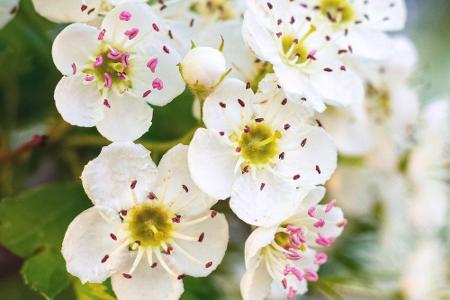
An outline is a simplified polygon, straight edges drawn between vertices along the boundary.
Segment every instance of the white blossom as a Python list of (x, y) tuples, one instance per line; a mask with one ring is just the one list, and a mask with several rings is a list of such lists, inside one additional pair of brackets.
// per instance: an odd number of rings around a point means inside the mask
[(342, 52), (332, 41), (327, 34), (320, 26), (309, 19), (300, 5), (294, 1), (283, 0), (271, 3), (254, 0), (248, 0), (249, 7), (245, 14), (243, 28), (244, 40), (260, 59), (270, 62), (273, 66), (274, 71), (278, 78), (281, 86), (290, 100), (296, 102), (300, 102), (311, 107), (320, 112), (325, 111), (325, 104), (346, 106), (363, 100), (363, 85), (359, 77), (345, 65), (341, 58), (347, 51)]
[(135, 140), (147, 131), (151, 124), (152, 110), (147, 103), (162, 106), (170, 102), (184, 90), (185, 85), (177, 66), (180, 60), (178, 53), (166, 44), (159, 27), (161, 22), (147, 5), (136, 3), (130, 3), (117, 7), (108, 13), (99, 29), (88, 25), (77, 23), (67, 26), (55, 39), (52, 52), (55, 65), (64, 76), (58, 84), (55, 91), (55, 98), (57, 109), (66, 121), (74, 125), (87, 127), (96, 126), (100, 133), (110, 140), (117, 141)]
[(246, 242), (245, 249), (246, 272), (241, 281), (241, 292), (244, 300), (263, 300), (269, 293), (271, 284), (273, 281), (283, 289), (288, 299), (294, 299), (296, 295), (306, 293), (308, 281), (314, 282), (319, 279), (318, 272), (319, 267), (327, 261), (326, 253), (315, 251), (322, 248), (329, 247), (341, 233), (347, 221), (343, 216), (342, 209), (334, 207), (335, 199), (324, 205), (318, 205), (325, 193), (325, 189), (320, 187), (313, 190), (300, 204), (291, 216), (276, 226), (265, 228), (257, 228), (250, 236)]
[(305, 1), (297, 0), (296, 3), (304, 4), (303, 8), (308, 11), (308, 15), (312, 18), (313, 22), (317, 23), (326, 28), (330, 33), (331, 37), (341, 49), (345, 49), (360, 57), (372, 59), (384, 59), (392, 53), (391, 46), (392, 41), (385, 33), (402, 30), (405, 26), (407, 14), (406, 9), (406, 5), (404, 0), (375, 0), (371, 1), (361, 0), (313, 0)]
[(62, 252), (67, 264), (68, 271), (83, 282), (101, 283), (111, 276), (113, 289), (118, 299), (141, 299), (150, 297), (155, 300), (178, 299), (183, 291), (182, 279), (185, 274), (197, 277), (207, 276), (216, 268), (223, 258), (228, 240), (228, 227), (225, 216), (209, 209), (217, 201), (203, 194), (190, 179), (187, 163), (187, 146), (178, 145), (167, 152), (157, 168), (150, 157), (150, 153), (142, 146), (127, 142), (111, 144), (103, 149), (100, 155), (86, 166), (82, 175), (83, 185), (94, 206), (81, 213), (69, 226), (63, 242)]
[(200, 188), (213, 197), (223, 199), (231, 197), (230, 204), (233, 211), (245, 222), (260, 226), (270, 226), (282, 221), (298, 203), (299, 193), (304, 195), (315, 185), (323, 184), (332, 174), (336, 166), (336, 148), (322, 128), (312, 125), (309, 112), (288, 101), (279, 87), (274, 76), (270, 75), (261, 83), (259, 92), (255, 95), (248, 85), (236, 79), (225, 79), (206, 100), (203, 109), (203, 120), (207, 129), (197, 129), (189, 148), (189, 166), (194, 180)]

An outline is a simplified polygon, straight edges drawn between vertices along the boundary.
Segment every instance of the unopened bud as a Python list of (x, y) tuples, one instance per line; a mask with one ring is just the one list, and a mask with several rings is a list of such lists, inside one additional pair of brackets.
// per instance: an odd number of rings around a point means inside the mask
[(184, 58), (181, 65), (182, 75), (187, 84), (193, 89), (212, 89), (219, 83), (226, 71), (226, 61), (224, 55), (219, 51), (213, 48), (207, 47), (197, 47), (190, 50)]

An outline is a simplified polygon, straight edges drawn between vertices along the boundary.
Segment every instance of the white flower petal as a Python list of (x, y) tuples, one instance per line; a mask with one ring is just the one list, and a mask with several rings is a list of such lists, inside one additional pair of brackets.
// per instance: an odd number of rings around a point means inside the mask
[(289, 128), (308, 122), (314, 113), (313, 110), (299, 103), (295, 103), (291, 101), (287, 101), (287, 97), (283, 91), (278, 85), (278, 80), (275, 74), (268, 74), (259, 84), (259, 89), (256, 95), (255, 108), (258, 118), (264, 118), (265, 122), (269, 123), (273, 128), (284, 132), (285, 125), (289, 125)]
[(280, 141), (280, 147), (284, 154), (284, 160), (279, 160), (275, 171), (282, 174), (298, 186), (311, 186), (325, 183), (331, 176), (336, 168), (337, 162), (337, 154), (336, 147), (326, 132), (322, 128), (306, 125), (298, 129), (288, 130)]
[(134, 300), (149, 299), (149, 297), (153, 300), (178, 300), (184, 290), (183, 285), (183, 281), (172, 276), (168, 273), (160, 266), (153, 268), (147, 265), (146, 261), (143, 259), (133, 273), (132, 278), (128, 279), (123, 277), (122, 274), (116, 274), (112, 276), (112, 288), (119, 300)]
[(297, 205), (297, 191), (293, 185), (285, 179), (275, 175), (268, 171), (256, 171), (255, 178), (249, 173), (239, 176), (234, 185), (230, 202), (230, 206), (233, 211), (240, 219), (249, 224), (266, 227), (275, 225), (288, 217)]
[(289, 100), (295, 103), (302, 103), (313, 108), (314, 109), (319, 112), (323, 112), (326, 107), (323, 101), (324, 100), (310, 83), (307, 77), (301, 72), (300, 72), (295, 68), (282, 64), (274, 65), (274, 69), (275, 73), (279, 79), (280, 86), (282, 87), (286, 95)]
[[(78, 22), (83, 23), (91, 21), (98, 17), (100, 6), (101, 0), (87, 0), (83, 1), (77, 0), (60, 0), (56, 1), (52, 0), (32, 0), (35, 10), (42, 16), (53, 22), (68, 23), (74, 22)], [(86, 5), (86, 8), (81, 9), (82, 5)]]
[(198, 129), (193, 138), (189, 147), (188, 156), (189, 167), (192, 178), (199, 188), (212, 197), (218, 199), (227, 199), (231, 194), (232, 186), (237, 176), (234, 170), (238, 160), (234, 149), (223, 140), (226, 137), (220, 137), (217, 133), (204, 129)]
[(336, 66), (331, 72), (322, 71), (311, 75), (310, 81), (320, 95), (324, 98), (327, 103), (334, 105), (347, 106), (354, 103), (362, 102), (364, 95), (364, 88), (362, 80), (352, 71), (347, 69), (344, 71), (340, 70), (340, 66)]
[(242, 20), (228, 20), (221, 22), (211, 24), (204, 30), (201, 31), (198, 40), (199, 45), (214, 47), (219, 47), (222, 36), (224, 40), (224, 48), (223, 52), (226, 59), (228, 68), (232, 68), (232, 69), (229, 75), (230, 78), (237, 78), (246, 82), (252, 82), (258, 74), (258, 68), (254, 62), (256, 57), (248, 48), (243, 41), (242, 32)]
[(278, 229), (276, 225), (271, 227), (261, 227), (257, 228), (252, 232), (248, 238), (245, 243), (245, 260), (246, 266), (249, 270), (254, 264), (256, 258), (257, 259), (260, 253), (260, 250), (271, 243), (274, 240), (277, 229)]
[(325, 196), (326, 190), (324, 187), (320, 186), (316, 186), (309, 189), (309, 190), (304, 198), (300, 198), (299, 201), (300, 204), (297, 210), (297, 213), (306, 211), (311, 207), (317, 205), (323, 198)]
[[(75, 276), (79, 277), (82, 282), (91, 282), (100, 283), (105, 280), (120, 268), (125, 260), (126, 251), (116, 251), (114, 255), (113, 252), (120, 244), (120, 239), (114, 240), (110, 237), (111, 232), (118, 237), (117, 228), (103, 218), (105, 217), (120, 225), (119, 215), (113, 211), (105, 208), (93, 207), (83, 212), (74, 219), (67, 229), (62, 246), (62, 253), (66, 261), (68, 272)], [(103, 262), (106, 254), (110, 256), (107, 260)]]
[(97, 129), (103, 136), (112, 141), (133, 141), (141, 137), (144, 133), (148, 131), (152, 123), (153, 110), (145, 101), (131, 97), (127, 95), (120, 95), (112, 94), (108, 97), (109, 107), (104, 108), (105, 116), (97, 125)]
[(56, 87), (54, 95), (56, 107), (58, 111), (65, 121), (73, 125), (88, 127), (95, 126), (104, 116), (103, 106), (101, 102), (101, 96), (95, 84), (84, 84), (82, 76), (73, 76), (71, 77), (63, 77)]
[(95, 27), (83, 24), (72, 24), (63, 29), (55, 39), (52, 48), (52, 54), (55, 65), (63, 75), (72, 75), (81, 71), (86, 64), (90, 63), (89, 59), (98, 49), (99, 45), (98, 36), (99, 32)]
[[(132, 62), (132, 73), (131, 75), (132, 87), (129, 91), (138, 97), (142, 97), (150, 104), (161, 106), (166, 105), (183, 92), (185, 88), (185, 84), (180, 74), (178, 65), (180, 62), (180, 58), (176, 50), (168, 46), (161, 44), (156, 44), (153, 42), (139, 45), (139, 50)], [(149, 68), (148, 64), (153, 62)]]
[[(135, 45), (139, 45), (141, 42), (161, 44), (161, 40), (164, 40), (166, 36), (163, 36), (158, 24), (162, 22), (148, 4), (143, 3), (129, 2), (116, 7), (107, 14), (100, 27), (100, 29), (105, 29), (105, 34), (104, 39), (113, 44), (123, 45), (127, 49)], [(128, 21), (120, 20), (120, 14), (125, 11), (131, 15), (131, 17)], [(130, 31), (134, 31), (134, 35), (129, 35)]]
[(247, 89), (245, 83), (236, 79), (225, 79), (206, 100), (203, 109), (204, 116), (203, 119), (208, 129), (218, 132), (223, 132), (227, 135), (237, 130), (252, 117), (254, 95), (251, 89)]
[(388, 58), (391, 54), (392, 48), (392, 39), (390, 38), (383, 32), (372, 30), (365, 28), (358, 28), (351, 31), (342, 39), (337, 42), (345, 49), (351, 44), (353, 54), (360, 57), (369, 59), (380, 60)]
[(365, 20), (365, 22), (363, 22), (364, 26), (368, 27), (372, 29), (383, 31), (397, 31), (401, 30), (405, 27), (407, 16), (407, 10), (405, 0), (381, 0), (366, 2), (359, 0), (360, 3), (364, 2), (364, 12), (369, 16), (369, 20)]
[(276, 63), (281, 61), (281, 60), (278, 54), (278, 49), (276, 45), (275, 37), (265, 27), (259, 19), (249, 10), (245, 13), (242, 28), (242, 33), (244, 40), (248, 46), (260, 59), (268, 61), (272, 63)]
[(207, 211), (218, 201), (208, 196), (199, 189), (193, 181), (189, 172), (187, 158), (188, 160), (188, 146), (179, 144), (167, 152), (160, 161), (158, 168), (159, 174), (158, 179), (155, 184), (155, 189), (153, 192), (157, 195), (164, 195), (164, 202), (171, 205), (171, 209), (175, 214), (193, 216)]
[[(175, 238), (174, 250), (171, 256), (175, 268), (181, 273), (196, 277), (203, 277), (208, 275), (218, 267), (224, 256), (227, 248), (229, 237), (228, 224), (223, 214), (217, 214), (213, 219), (212, 217), (201, 223), (181, 229), (176, 231), (187, 236), (200, 237), (203, 233), (203, 238), (202, 242), (196, 241), (188, 241)], [(197, 260), (195, 261), (183, 254), (183, 250), (193, 257)], [(180, 224), (183, 225), (183, 217)], [(180, 251), (178, 247), (184, 249)]]
[(266, 298), (270, 291), (271, 284), (273, 280), (267, 270), (265, 266), (264, 259), (260, 258), (260, 259), (249, 267), (243, 276), (241, 280), (240, 287), (242, 298), (245, 300), (262, 300)]
[(109, 207), (118, 211), (122, 209), (129, 209), (132, 205), (132, 192), (131, 185), (133, 181), (137, 181), (134, 190), (138, 201), (143, 201), (146, 197), (150, 186), (155, 182), (157, 175), (156, 167), (150, 156), (150, 152), (142, 146), (128, 142), (126, 143), (113, 143), (103, 148), (99, 156), (86, 165), (81, 176), (82, 181), (86, 192), (95, 205)]

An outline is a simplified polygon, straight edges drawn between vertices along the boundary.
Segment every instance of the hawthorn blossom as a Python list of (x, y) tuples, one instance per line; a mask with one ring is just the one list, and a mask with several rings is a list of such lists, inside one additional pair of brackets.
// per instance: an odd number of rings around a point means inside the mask
[(260, 59), (270, 62), (282, 88), (290, 100), (306, 104), (320, 112), (325, 111), (325, 104), (346, 106), (363, 100), (363, 86), (359, 77), (345, 65), (341, 58), (347, 51), (343, 52), (335, 46), (325, 31), (305, 15), (302, 7), (295, 2), (283, 0), (272, 3), (265, 3), (263, 8), (258, 7), (264, 5), (255, 0), (248, 1), (249, 7), (244, 16), (243, 32), (244, 40)]
[(324, 126), (335, 141), (340, 154), (347, 156), (360, 156), (372, 152), (378, 143), (379, 136), (388, 136), (403, 151), (410, 146), (414, 127), (419, 111), (419, 100), (416, 90), (409, 85), (409, 80), (415, 69), (417, 61), (417, 51), (408, 39), (399, 36), (393, 40), (392, 54), (383, 61), (363, 61), (351, 58), (347, 60), (352, 67), (364, 80), (366, 88), (366, 95), (364, 101), (360, 103), (355, 103), (346, 108), (333, 107), (325, 112), (320, 118)]
[(94, 205), (75, 218), (68, 228), (63, 243), (62, 252), (67, 264), (68, 272), (86, 282), (100, 283), (111, 276), (113, 289), (118, 299), (142, 299), (149, 298), (157, 300), (178, 299), (183, 291), (182, 279), (185, 274), (197, 277), (207, 276), (216, 268), (223, 258), (228, 242), (228, 225), (225, 216), (209, 209), (217, 201), (203, 194), (190, 179), (187, 163), (187, 146), (177, 145), (166, 153), (157, 168), (150, 157), (150, 153), (142, 146), (127, 142), (112, 144), (103, 148), (100, 156), (87, 164), (81, 176), (84, 188)]
[(426, 106), (420, 118), (417, 131), (416, 140), (416, 144), (411, 149), (407, 171), (407, 176), (411, 181), (413, 192), (412, 200), (410, 206), (410, 214), (412, 222), (416, 229), (421, 233), (434, 233), (438, 231), (448, 223), (449, 201), (450, 190), (448, 184), (450, 177), (450, 171), (448, 167), (450, 164), (450, 139), (448, 134), (450, 127), (450, 106), (448, 100), (444, 99), (433, 102)]
[(177, 66), (180, 58), (176, 51), (166, 44), (159, 30), (160, 21), (147, 5), (135, 3), (128, 3), (117, 7), (108, 13), (99, 29), (88, 25), (76, 23), (68, 26), (55, 39), (52, 52), (55, 65), (64, 76), (58, 84), (55, 91), (56, 107), (64, 119), (71, 124), (86, 127), (96, 126), (101, 134), (112, 141), (122, 141), (135, 140), (147, 131), (151, 124), (152, 110), (147, 103), (160, 106), (166, 105), (184, 91), (185, 85)]
[(60, 23), (64, 23), (81, 22), (79, 23), (97, 22), (116, 6), (131, 2), (147, 2), (144, 0), (57, 0), (59, 1), (51, 0), (32, 0), (35, 10), (42, 16), (51, 21)]
[(305, 195), (315, 185), (323, 184), (331, 175), (336, 167), (336, 148), (322, 127), (312, 125), (310, 112), (287, 100), (277, 84), (276, 78), (270, 74), (261, 83), (259, 92), (254, 94), (249, 85), (237, 79), (225, 79), (206, 100), (203, 109), (203, 120), (207, 128), (197, 129), (189, 148), (189, 166), (193, 179), (200, 188), (212, 197), (222, 199), (231, 197), (230, 206), (239, 218), (250, 224), (261, 226), (271, 226), (283, 220), (298, 204), (299, 194)]
[(252, 232), (245, 245), (245, 261), (247, 270), (241, 281), (241, 292), (244, 300), (255, 300), (264, 299), (269, 293), (272, 282), (274, 282), (283, 289), (288, 299), (293, 300), (295, 296), (306, 293), (309, 282), (319, 281), (318, 270), (321, 265), (327, 262), (327, 254), (318, 251), (322, 248), (329, 247), (342, 232), (344, 227), (347, 223), (340, 208), (334, 207), (335, 199), (324, 205), (318, 205), (325, 192), (325, 188), (319, 187), (311, 192), (300, 204), (291, 216), (279, 224), (268, 228), (258, 228)]
[(300, 4), (302, 8), (308, 11), (308, 15), (316, 23), (326, 28), (332, 38), (340, 48), (349, 51), (355, 55), (363, 58), (376, 59), (382, 59), (392, 54), (391, 45), (392, 40), (387, 36), (386, 32), (390, 32), (402, 30), (405, 26), (407, 15), (405, 0), (374, 0), (370, 1), (364, 0), (314, 0), (304, 1), (296, 0), (297, 4)]
[(6, 0), (1, 2), (0, 5), (0, 28), (1, 28), (7, 24), (15, 15), (17, 13), (19, 0)]
[(409, 255), (406, 263), (401, 275), (400, 282), (402, 295), (406, 296), (406, 299), (413, 300), (445, 299), (449, 296), (448, 289), (449, 284), (448, 279), (448, 252), (444, 243), (436, 238), (426, 238), (417, 242), (417, 245)]

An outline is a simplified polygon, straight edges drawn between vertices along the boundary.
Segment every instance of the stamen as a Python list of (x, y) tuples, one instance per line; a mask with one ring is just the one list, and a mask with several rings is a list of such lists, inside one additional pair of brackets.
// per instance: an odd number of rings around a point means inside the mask
[(190, 236), (176, 232), (172, 232), (174, 233), (172, 234), (174, 238), (182, 240), (191, 241), (197, 241), (200, 239), (197, 237)]
[(133, 274), (133, 273), (137, 267), (141, 260), (145, 252), (142, 248), (139, 248), (139, 249), (136, 256), (135, 260), (128, 274)]
[(161, 265), (169, 274), (175, 278), (178, 278), (179, 275), (175, 274), (166, 263), (162, 257), (160, 252), (159, 251), (155, 251), (156, 258), (157, 258)]
[(172, 243), (176, 250), (183, 254), (184, 255), (190, 260), (200, 265), (206, 265), (204, 264), (206, 263), (202, 262), (190, 254), (184, 249), (176, 243), (174, 242)]

